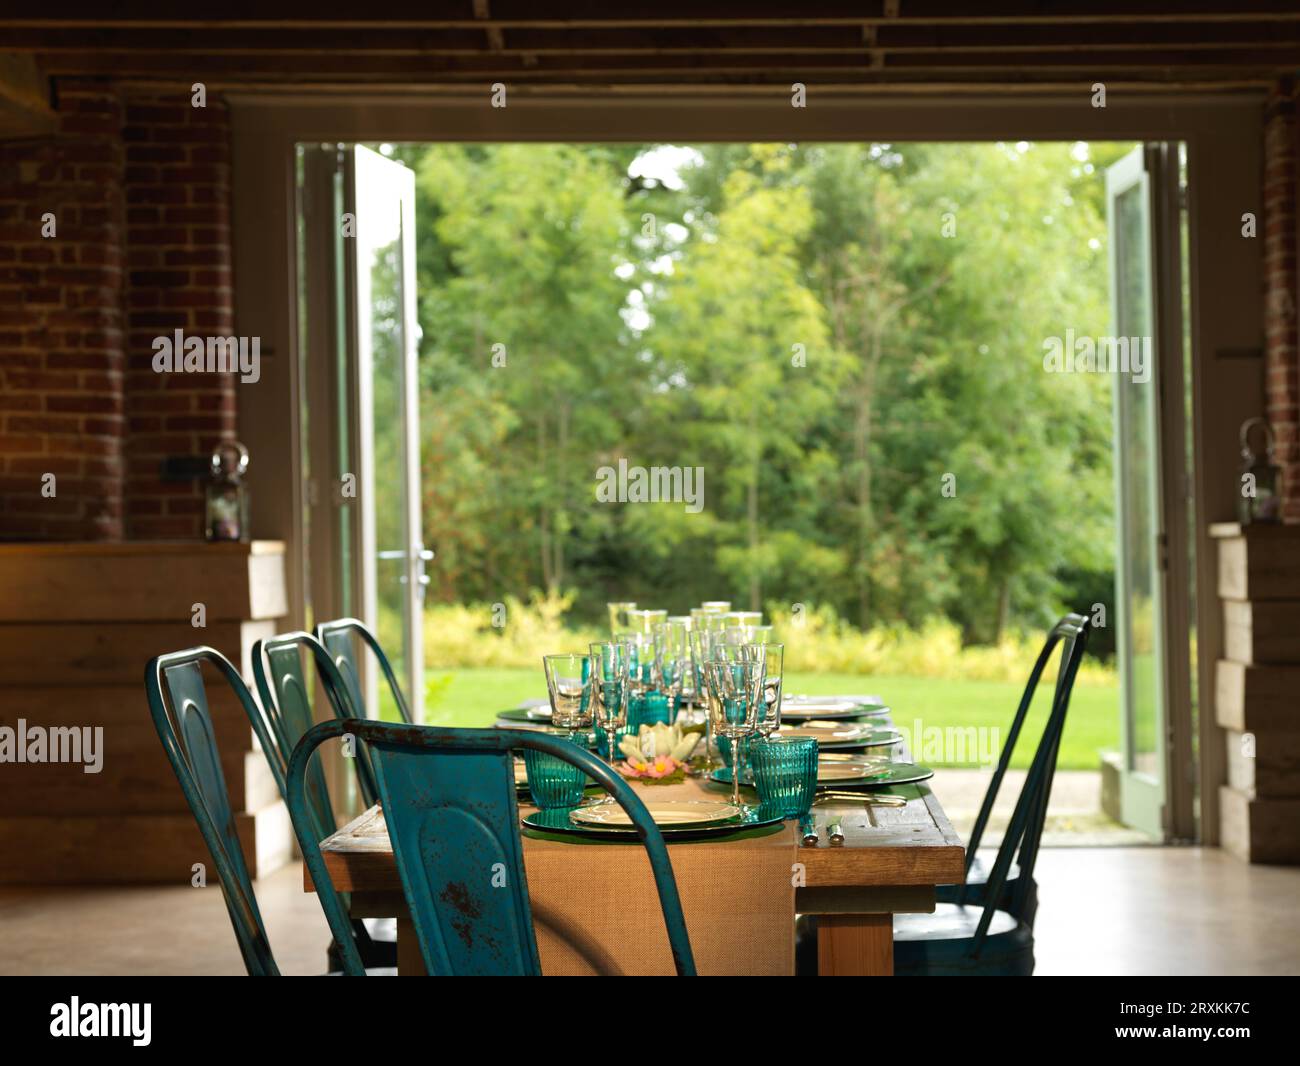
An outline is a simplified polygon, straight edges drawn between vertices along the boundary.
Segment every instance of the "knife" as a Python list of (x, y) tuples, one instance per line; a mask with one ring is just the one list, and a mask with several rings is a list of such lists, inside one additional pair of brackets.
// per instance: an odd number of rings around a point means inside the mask
[(799, 827), (803, 846), (816, 846), (819, 841), (818, 834), (812, 814), (808, 814), (800, 817), (799, 822)]
[(832, 847), (843, 846), (845, 839), (841, 823), (841, 817), (837, 815), (826, 822), (826, 827), (830, 844)]

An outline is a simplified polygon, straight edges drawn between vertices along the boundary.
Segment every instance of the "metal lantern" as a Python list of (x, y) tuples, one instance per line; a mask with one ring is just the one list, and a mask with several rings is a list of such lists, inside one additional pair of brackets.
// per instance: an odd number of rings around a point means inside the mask
[[(1276, 523), (1280, 521), (1280, 503), (1279, 488), (1281, 471), (1274, 461), (1274, 435), (1271, 427), (1265, 419), (1256, 417), (1243, 422), (1239, 434), (1242, 462), (1239, 480), (1239, 521), (1242, 526), (1258, 523)], [(1263, 428), (1265, 439), (1265, 452), (1260, 457), (1252, 450), (1249, 439), (1251, 430), (1257, 426)]]
[(239, 441), (221, 442), (213, 451), (210, 462), (210, 478), (206, 491), (206, 537), (208, 541), (230, 541), (245, 542), (249, 541), (248, 516), (248, 490), (242, 479), (249, 465), (249, 452)]

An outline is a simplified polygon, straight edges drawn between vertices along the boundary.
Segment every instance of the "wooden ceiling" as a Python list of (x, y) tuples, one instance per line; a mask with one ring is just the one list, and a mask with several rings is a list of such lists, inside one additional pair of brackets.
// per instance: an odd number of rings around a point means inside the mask
[(376, 0), (371, 5), (350, 0), (287, 4), (269, 0), (212, 0), (203, 16), (179, 17), (175, 0), (32, 1), (21, 16), (0, 19), (0, 52), (33, 59), (45, 77), (98, 76), (129, 82), (201, 81), (216, 86), (401, 89), (474, 86), (500, 81), (514, 87), (653, 86), (662, 91), (708, 86), (769, 91), (799, 82), (875, 91), (950, 91), (956, 88), (1071, 89), (1097, 82), (1170, 88), (1261, 85), (1300, 70), (1300, 0), (897, 0), (770, 2), (567, 0)]

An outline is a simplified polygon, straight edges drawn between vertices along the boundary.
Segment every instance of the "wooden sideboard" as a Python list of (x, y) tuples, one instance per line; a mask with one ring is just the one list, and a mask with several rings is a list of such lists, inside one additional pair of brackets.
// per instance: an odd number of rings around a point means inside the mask
[[(250, 653), (256, 639), (273, 635), (287, 610), (283, 543), (259, 540), (249, 544), (157, 542), (50, 544), (0, 544), (0, 726), (102, 727), (102, 770), (88, 775), (79, 763), (0, 763), (0, 883), (190, 882), (194, 863), (205, 863), (212, 884), (216, 874), (153, 726), (143, 687), (145, 664), (156, 654), (206, 643), (228, 656), (251, 683)], [(251, 873), (259, 877), (289, 860), (293, 841), (289, 817), (242, 709), (229, 689), (212, 675), (208, 687), (214, 730)], [(194, 624), (201, 603), (205, 626)]]

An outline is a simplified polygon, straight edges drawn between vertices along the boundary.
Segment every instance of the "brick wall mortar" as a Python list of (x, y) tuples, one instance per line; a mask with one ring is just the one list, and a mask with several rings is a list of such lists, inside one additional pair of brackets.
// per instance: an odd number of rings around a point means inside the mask
[(1295, 85), (1289, 81), (1276, 85), (1266, 106), (1264, 131), (1263, 224), (1265, 305), (1266, 413), (1277, 437), (1276, 459), (1283, 470), (1284, 520), (1300, 524), (1300, 348), (1297, 344), (1297, 302), (1300, 297), (1300, 277), (1297, 273), (1297, 228), (1300, 223), (1296, 200), (1300, 193), (1300, 149)]
[[(124, 254), (122, 103), (113, 89), (94, 84), (66, 86), (58, 98), (59, 131), (46, 139), (0, 144), (0, 539), (73, 540), (119, 540), (123, 533), (123, 438), (125, 431), (122, 293)], [(42, 236), (45, 213), (54, 214), (54, 236)], [(47, 474), (54, 474), (53, 496), (43, 495)]]

